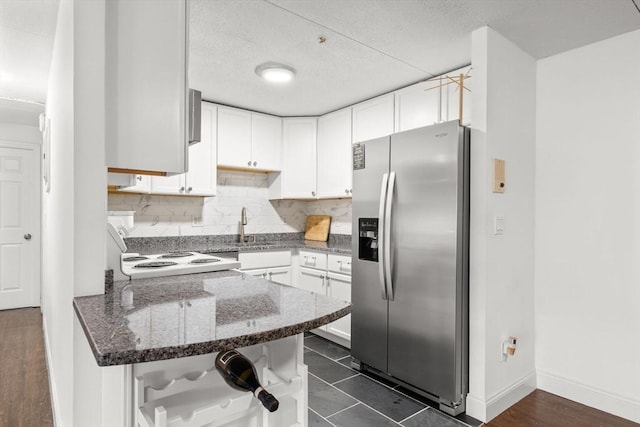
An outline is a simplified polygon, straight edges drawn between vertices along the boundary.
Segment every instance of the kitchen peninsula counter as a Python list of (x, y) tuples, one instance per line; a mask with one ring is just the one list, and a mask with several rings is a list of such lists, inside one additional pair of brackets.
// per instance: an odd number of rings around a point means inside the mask
[(351, 311), (351, 304), (296, 288), (275, 283), (235, 271), (216, 272), (115, 282), (113, 289), (102, 295), (75, 298), (73, 303), (75, 311), (99, 366), (121, 365), (188, 357), (259, 344), (295, 335), (322, 326), (346, 315)]

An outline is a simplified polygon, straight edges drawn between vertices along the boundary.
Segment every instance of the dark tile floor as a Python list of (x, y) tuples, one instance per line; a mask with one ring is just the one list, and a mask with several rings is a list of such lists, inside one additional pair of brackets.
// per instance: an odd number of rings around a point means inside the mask
[(309, 371), (309, 426), (329, 427), (333, 426), (356, 427), (462, 427), (470, 426), (475, 427), (481, 425), (480, 421), (464, 415), (453, 418), (433, 408), (434, 403), (384, 379), (368, 373), (361, 373), (350, 368), (350, 355), (349, 350), (315, 335), (306, 333), (304, 359)]

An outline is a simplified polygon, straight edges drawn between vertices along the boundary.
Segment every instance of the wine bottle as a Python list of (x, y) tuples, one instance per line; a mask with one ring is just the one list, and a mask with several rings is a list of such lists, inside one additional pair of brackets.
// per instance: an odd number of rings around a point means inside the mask
[(227, 384), (233, 388), (243, 391), (250, 391), (263, 405), (268, 411), (273, 412), (278, 409), (279, 403), (277, 399), (263, 388), (259, 382), (254, 365), (244, 356), (235, 350), (230, 350), (219, 353), (215, 360), (215, 366), (218, 371)]

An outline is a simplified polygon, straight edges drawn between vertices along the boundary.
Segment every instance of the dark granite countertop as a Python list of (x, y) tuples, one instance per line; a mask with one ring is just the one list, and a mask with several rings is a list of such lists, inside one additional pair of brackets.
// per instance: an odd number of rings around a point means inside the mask
[(253, 345), (286, 337), (313, 329), (345, 316), (351, 311), (351, 304), (296, 288), (271, 282), (235, 271), (216, 272), (115, 282), (113, 290), (103, 295), (74, 298), (74, 308), (99, 366), (119, 365), (186, 357)]
[(211, 253), (253, 251), (264, 251), (284, 249), (302, 249), (313, 250), (344, 255), (351, 255), (351, 246), (346, 246), (343, 244), (304, 240), (303, 241), (295, 240), (289, 241), (267, 242), (261, 242), (245, 244), (236, 243), (220, 244), (212, 245), (198, 252)]
[(237, 235), (211, 236), (184, 236), (162, 237), (130, 237), (125, 239), (129, 252), (144, 254), (150, 254), (177, 251), (193, 251), (209, 253), (235, 252), (242, 251), (259, 251), (285, 249), (306, 249), (345, 255), (351, 255), (351, 236), (331, 235), (328, 242), (323, 242), (304, 240), (304, 233), (274, 233), (270, 234), (256, 234), (258, 241), (255, 243), (239, 244)]

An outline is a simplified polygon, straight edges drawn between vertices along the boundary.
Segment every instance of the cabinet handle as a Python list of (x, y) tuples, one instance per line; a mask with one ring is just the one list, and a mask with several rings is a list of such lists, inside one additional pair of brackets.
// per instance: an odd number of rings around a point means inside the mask
[(257, 166), (257, 161), (254, 161), (253, 164), (254, 167)]
[(182, 301), (180, 301), (179, 303), (178, 301), (178, 306), (181, 308), (185, 307), (184, 306), (184, 305)]
[(185, 187), (180, 187), (179, 191), (180, 193), (184, 193), (185, 189)]
[(316, 196), (316, 192), (314, 191), (311, 192), (312, 196), (316, 197), (314, 196)]
[(269, 279), (270, 281), (272, 278), (272, 274), (274, 273), (270, 272), (268, 273)]
[(349, 189), (349, 193), (352, 194), (352, 189)]
[(192, 187), (188, 187), (187, 189), (187, 193), (190, 193), (192, 191)]
[(191, 307), (192, 305), (190, 301), (187, 301), (186, 303), (187, 307)]
[(331, 278), (327, 276), (326, 279), (327, 288), (328, 287), (330, 287), (330, 282)]
[(138, 181), (142, 181), (142, 177), (141, 175), (137, 175), (136, 178)]
[(251, 166), (252, 164), (252, 163), (250, 160), (248, 163), (248, 166)]
[(348, 194), (349, 194), (349, 190), (347, 189), (345, 189), (345, 193)]

